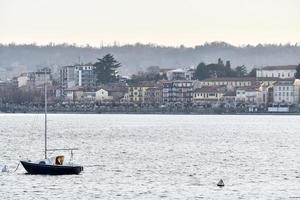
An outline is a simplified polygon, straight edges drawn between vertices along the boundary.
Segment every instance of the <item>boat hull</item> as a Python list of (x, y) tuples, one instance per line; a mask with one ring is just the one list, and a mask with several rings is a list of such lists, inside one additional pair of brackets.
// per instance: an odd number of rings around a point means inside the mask
[(28, 173), (29, 174), (34, 174), (53, 175), (65, 175), (70, 174), (68, 175), (75, 174), (79, 174), (82, 170), (83, 172), (83, 167), (81, 166), (72, 166), (58, 165), (54, 165), (40, 164), (24, 161), (20, 161), (23, 166)]

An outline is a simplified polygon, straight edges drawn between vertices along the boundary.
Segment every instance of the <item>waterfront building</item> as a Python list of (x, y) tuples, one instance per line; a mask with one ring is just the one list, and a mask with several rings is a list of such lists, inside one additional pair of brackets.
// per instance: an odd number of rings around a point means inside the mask
[(254, 103), (257, 103), (258, 98), (260, 95), (257, 87), (241, 87), (236, 89), (236, 102)]
[(145, 103), (154, 104), (161, 104), (162, 102), (162, 88), (160, 87), (151, 87), (147, 89), (146, 88), (145, 97)]
[(226, 88), (221, 86), (203, 86), (203, 87), (195, 89), (193, 95), (193, 101), (195, 102), (218, 101), (222, 98), (226, 91)]
[(226, 86), (228, 90), (229, 89), (232, 90), (237, 87), (242, 87), (251, 86), (255, 85), (256, 79), (255, 77), (242, 77), (244, 78), (236, 77), (224, 77), (222, 78), (208, 78), (200, 81), (196, 81), (195, 84), (195, 88), (200, 88), (204, 86)]
[(163, 82), (163, 90), (162, 95), (163, 93), (163, 103), (178, 103), (176, 102), (185, 103), (189, 103), (193, 101), (193, 82), (191, 81), (187, 81), (183, 80), (181, 81), (177, 80), (179, 81), (169, 81)]
[(28, 73), (23, 73), (19, 76), (17, 77), (18, 87), (22, 87), (29, 86), (33, 87), (34, 86), (35, 74), (32, 72), (26, 72)]
[(116, 102), (120, 102), (123, 97), (124, 99), (124, 96), (127, 92), (128, 94), (128, 88), (127, 83), (123, 82), (117, 82), (115, 83), (102, 84), (98, 87), (107, 91), (108, 92), (108, 96), (110, 96), (112, 97), (112, 101)]
[(235, 102), (236, 96), (236, 91), (226, 91), (223, 95), (221, 99), (222, 101), (227, 103), (231, 103)]
[(113, 100), (113, 96), (109, 96), (109, 92), (106, 90), (102, 88), (101, 88), (95, 92), (96, 96), (95, 94), (95, 100), (101, 102), (105, 101), (109, 101)]
[(300, 102), (300, 79), (295, 79), (294, 84), (293, 82), (294, 90), (294, 102), (295, 104), (299, 104)]
[(128, 87), (128, 91), (129, 101), (133, 103), (144, 103), (145, 101), (145, 95), (148, 88), (155, 87), (155, 83), (149, 82), (145, 82), (141, 83), (133, 84)]
[(296, 71), (297, 65), (286, 65), (284, 66), (270, 66), (262, 67), (261, 69), (257, 69), (256, 72), (256, 77), (276, 77), (282, 79), (289, 79), (294, 78)]
[[(294, 99), (294, 80), (285, 80), (283, 81), (278, 81), (274, 84), (273, 89), (273, 99), (274, 103), (288, 104), (292, 104), (295, 102)], [(297, 100), (297, 96), (295, 99)]]
[(70, 101), (79, 101), (81, 98), (82, 100), (82, 97), (84, 92), (84, 88), (82, 87), (77, 87), (79, 86), (65, 89), (65, 100)]

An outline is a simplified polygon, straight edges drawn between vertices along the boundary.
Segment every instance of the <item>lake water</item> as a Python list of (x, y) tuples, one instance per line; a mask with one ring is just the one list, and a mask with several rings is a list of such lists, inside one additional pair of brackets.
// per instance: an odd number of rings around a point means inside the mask
[[(231, 116), (211, 115), (207, 116), (185, 115), (106, 115), (58, 114), (49, 114), (48, 135), (49, 148), (60, 148), (79, 147), (80, 149), (75, 155), (75, 161), (85, 166), (83, 173), (79, 175), (55, 176), (26, 175), (22, 166), (14, 173), (0, 173), (0, 199), (150, 199), (295, 199), (300, 198), (300, 116)], [(0, 114), (0, 165), (7, 164), (10, 170), (14, 170), (20, 159), (39, 159), (43, 157), (43, 115), (23, 114)], [(226, 187), (220, 188), (215, 185), (222, 177)]]

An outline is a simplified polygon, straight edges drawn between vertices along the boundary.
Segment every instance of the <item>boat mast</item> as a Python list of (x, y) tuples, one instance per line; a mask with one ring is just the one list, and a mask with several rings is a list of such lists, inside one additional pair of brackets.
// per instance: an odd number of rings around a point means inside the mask
[(44, 77), (45, 79), (45, 87), (44, 87), (45, 89), (44, 94), (45, 92), (44, 96), (45, 94), (45, 107), (44, 105), (45, 113), (45, 147), (44, 152), (45, 150), (44, 155), (45, 153), (45, 159), (47, 159), (47, 90), (46, 75), (46, 68), (44, 69), (45, 71)]

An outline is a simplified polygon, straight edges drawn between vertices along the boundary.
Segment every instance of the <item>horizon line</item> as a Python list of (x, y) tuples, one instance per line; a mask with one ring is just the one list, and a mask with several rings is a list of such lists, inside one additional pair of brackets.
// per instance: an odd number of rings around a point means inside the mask
[(252, 44), (248, 43), (236, 45), (225, 41), (216, 41), (208, 42), (208, 41), (203, 43), (192, 45), (194, 46), (186, 46), (185, 44), (175, 45), (168, 45), (149, 42), (122, 43), (122, 45), (120, 42), (116, 41), (109, 43), (104, 44), (102, 40), (99, 45), (93, 45), (88, 43), (84, 44), (73, 42), (74, 43), (64, 42), (52, 42), (52, 41), (47, 43), (29, 42), (19, 43), (21, 42), (15, 42), (11, 41), (13, 42), (0, 42), (0, 46), (31, 46), (29, 45), (41, 47), (58, 46), (65, 46), (81, 48), (93, 48), (98, 49), (112, 47), (138, 46), (136, 45), (146, 46), (160, 47), (169, 48), (195, 48), (208, 45), (217, 44), (221, 44), (238, 48), (248, 47), (267, 46), (289, 46), (300, 47), (300, 41), (298, 42), (288, 42), (260, 43)]

